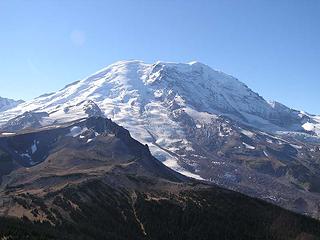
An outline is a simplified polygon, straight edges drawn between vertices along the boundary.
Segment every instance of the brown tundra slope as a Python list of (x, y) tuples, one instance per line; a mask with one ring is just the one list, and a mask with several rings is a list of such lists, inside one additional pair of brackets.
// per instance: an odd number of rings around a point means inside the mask
[(129, 132), (108, 119), (93, 117), (54, 127), (45, 128), (34, 131), (25, 130), (15, 135), (0, 137), (0, 173), (2, 178), (0, 189), (0, 239), (137, 239), (269, 239), (320, 239), (320, 223), (316, 220), (280, 208), (272, 204), (206, 183), (187, 178), (166, 167), (151, 155), (148, 146), (141, 144), (130, 136)]

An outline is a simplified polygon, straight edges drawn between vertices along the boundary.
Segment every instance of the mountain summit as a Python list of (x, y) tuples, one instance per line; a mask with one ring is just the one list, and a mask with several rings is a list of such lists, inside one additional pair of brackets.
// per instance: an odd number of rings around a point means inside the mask
[[(68, 85), (55, 93), (47, 94), (41, 96), (5, 113), (1, 120), (21, 114), (26, 111), (41, 111), (54, 112), (52, 117), (58, 119), (62, 118), (61, 113), (66, 114), (65, 108), (75, 108), (87, 100), (94, 101), (108, 115), (121, 119), (120, 112), (127, 112), (134, 116), (136, 110), (140, 114), (147, 112), (148, 107), (158, 104), (172, 104), (185, 110), (193, 109), (199, 112), (204, 112), (212, 114), (222, 114), (254, 126), (270, 130), (289, 130), (303, 131), (302, 125), (308, 121), (315, 122), (307, 114), (293, 110), (277, 102), (269, 103), (260, 96), (234, 77), (212, 69), (206, 65), (198, 62), (193, 62), (185, 64), (177, 63), (157, 62), (153, 64), (147, 64), (141, 61), (119, 61), (99, 71), (87, 78)], [(77, 112), (73, 118), (85, 113)], [(72, 118), (72, 110), (68, 115)]]

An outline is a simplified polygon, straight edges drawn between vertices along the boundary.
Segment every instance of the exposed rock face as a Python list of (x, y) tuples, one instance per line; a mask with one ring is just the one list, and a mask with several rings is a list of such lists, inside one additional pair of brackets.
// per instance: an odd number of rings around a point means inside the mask
[(100, 108), (98, 106), (94, 101), (89, 100), (84, 106), (84, 110), (85, 112), (88, 116), (89, 117), (103, 117), (104, 115)]

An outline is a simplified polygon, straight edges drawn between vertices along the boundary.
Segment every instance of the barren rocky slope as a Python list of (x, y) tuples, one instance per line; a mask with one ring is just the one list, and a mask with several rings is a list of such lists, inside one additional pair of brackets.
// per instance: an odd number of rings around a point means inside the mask
[(41, 128), (35, 131), (24, 130), (14, 135), (0, 137), (0, 159), (2, 180), (0, 190), (0, 238), (5, 239), (210, 239), (317, 239), (320, 235), (320, 224), (315, 220), (293, 213), (257, 199), (189, 178), (172, 171), (151, 155), (149, 148), (133, 139), (127, 130), (104, 118), (93, 117), (54, 127)]

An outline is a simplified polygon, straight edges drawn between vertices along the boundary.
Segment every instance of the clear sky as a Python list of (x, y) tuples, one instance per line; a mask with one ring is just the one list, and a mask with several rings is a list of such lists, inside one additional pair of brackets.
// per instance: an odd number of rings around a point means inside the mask
[(0, 96), (27, 100), (47, 92), (56, 91), (71, 82), (81, 79), (118, 60), (137, 59), (152, 63), (158, 60), (182, 62), (199, 61), (236, 77), (268, 100), (273, 99), (292, 107), (320, 114), (320, 0), (162, 0), (0, 0)]

